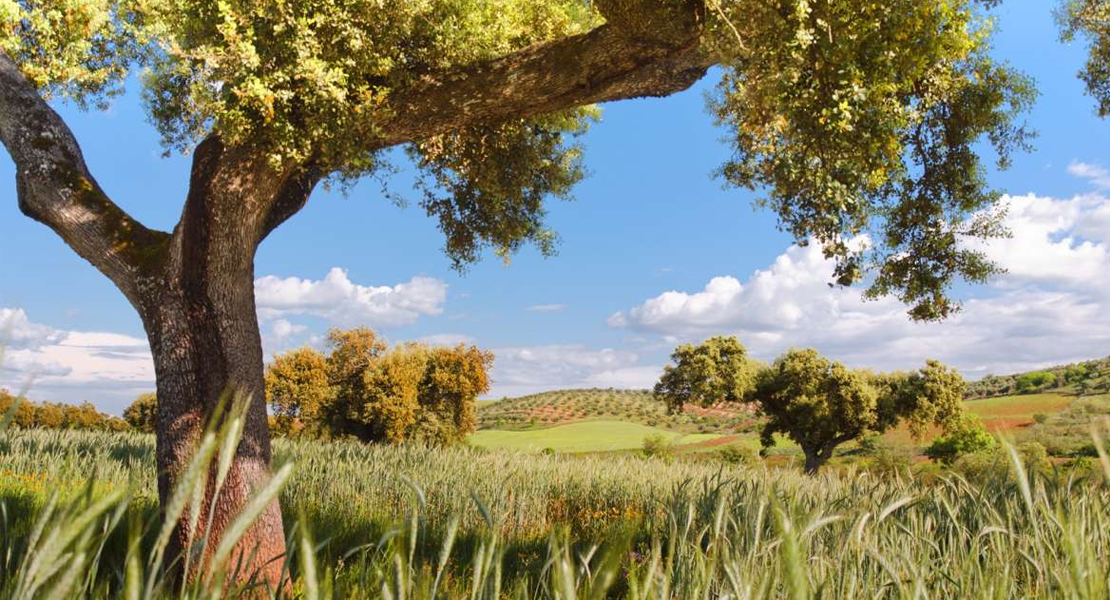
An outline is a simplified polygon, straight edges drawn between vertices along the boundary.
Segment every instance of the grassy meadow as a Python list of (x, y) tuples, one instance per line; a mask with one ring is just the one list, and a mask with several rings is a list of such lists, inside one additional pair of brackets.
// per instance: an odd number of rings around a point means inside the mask
[[(566, 456), (468, 448), (438, 449), (277, 441), (276, 464), (293, 466), (280, 495), (290, 534), (288, 566), (291, 585), (272, 594), (277, 597), (330, 598), (624, 598), (674, 600), (713, 598), (1031, 598), (1104, 599), (1110, 591), (1110, 459), (1088, 472), (1026, 470), (1015, 453), (983, 480), (969, 481), (955, 474), (928, 481), (901, 474), (883, 475), (863, 469), (835, 470), (808, 478), (795, 470), (736, 466), (711, 461), (646, 459), (631, 455)], [(219, 597), (232, 592), (197, 585), (172, 594), (147, 565), (157, 529), (152, 437), (138, 433), (9, 431), (0, 443), (0, 593), (6, 598), (115, 598)]]
[[(729, 445), (758, 449), (759, 445), (759, 419), (752, 412), (736, 407), (689, 407), (683, 414), (669, 415), (663, 403), (654, 399), (649, 390), (616, 390), (589, 389), (559, 391), (479, 403), (479, 429), (469, 440), (474, 446), (534, 452), (551, 451), (562, 453), (637, 452), (649, 436), (657, 436), (673, 445), (672, 452), (679, 454), (709, 454)], [(1052, 423), (1059, 423), (1077, 397), (1072, 391), (1066, 389), (1027, 394), (1015, 394), (964, 401), (966, 409), (980, 418), (987, 430), (998, 436), (1016, 440), (1034, 439), (1047, 446), (1053, 445), (1047, 432)], [(1079, 404), (1107, 408), (1085, 409), (1069, 421), (1067, 447), (1089, 444), (1089, 427), (1091, 414), (1110, 415), (1110, 394), (1085, 396)], [(915, 440), (904, 426), (885, 433), (883, 439), (885, 445), (919, 457), (924, 444), (941, 432), (936, 429), (929, 431), (923, 440)], [(801, 453), (795, 444), (781, 436), (771, 454), (780, 460)], [(851, 456), (857, 444), (844, 444), (841, 453)], [(1047, 420), (1046, 424), (1036, 423), (1038, 415)]]
[[(274, 480), (257, 494), (280, 499), (287, 529), (286, 586), (275, 590), (224, 585), (235, 577), (227, 557), (197, 566), (202, 575), (178, 588), (165, 577), (164, 530), (157, 499), (153, 436), (132, 432), (19, 429), (0, 430), (0, 599), (105, 599), (326, 598), (520, 600), (649, 600), (875, 598), (1104, 599), (1110, 596), (1110, 463), (1099, 436), (1109, 434), (1110, 394), (1077, 396), (1067, 389), (969, 400), (964, 406), (1012, 446), (946, 468), (920, 457), (921, 443), (899, 429), (874, 442), (848, 444), (817, 477), (800, 473), (798, 449), (785, 438), (762, 459), (757, 456), (759, 417), (750, 411), (715, 407), (670, 416), (647, 392), (591, 389), (556, 392), (479, 404), (480, 429), (465, 444), (444, 448), (276, 438)], [(199, 457), (175, 495), (183, 507), (218, 454)], [(203, 550), (180, 558), (199, 561)], [(645, 439), (657, 445), (646, 453)]]
[(708, 433), (682, 433), (630, 422), (610, 420), (589, 420), (531, 430), (486, 430), (478, 431), (470, 437), (469, 442), (476, 446), (486, 448), (502, 448), (529, 451), (584, 452), (605, 452), (640, 449), (646, 437), (659, 436), (671, 444), (680, 446), (698, 444), (721, 438), (722, 434)]

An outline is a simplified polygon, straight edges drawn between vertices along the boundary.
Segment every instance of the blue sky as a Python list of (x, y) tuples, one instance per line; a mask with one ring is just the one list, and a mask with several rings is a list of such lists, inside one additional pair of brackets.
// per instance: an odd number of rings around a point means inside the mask
[[(1011, 271), (988, 285), (960, 290), (968, 305), (962, 316), (942, 325), (911, 325), (896, 302), (860, 302), (857, 290), (829, 290), (829, 265), (776, 230), (773, 215), (753, 209), (749, 192), (725, 190), (711, 174), (729, 152), (705, 109), (704, 94), (715, 85), (714, 75), (673, 98), (612, 103), (584, 140), (589, 177), (576, 188), (574, 202), (551, 202), (549, 222), (563, 238), (558, 256), (546, 260), (528, 248), (506, 266), (491, 255), (462, 276), (450, 270), (436, 226), (418, 207), (399, 208), (381, 196), (377, 182), (362, 183), (347, 197), (318, 190), (304, 211), (268, 238), (258, 253), (260, 315), (267, 354), (318, 341), (329, 326), (371, 325), (393, 340), (472, 341), (496, 352), (494, 396), (570, 386), (649, 386), (676, 342), (735, 332), (760, 358), (771, 358), (792, 345), (813, 345), (853, 365), (881, 369), (914, 367), (930, 356), (953, 363), (970, 377), (1105, 354), (1110, 346), (1110, 294), (1102, 289), (1110, 264), (1110, 121), (1098, 119), (1075, 74), (1084, 60), (1084, 47), (1059, 43), (1049, 1), (1009, 0), (996, 10), (995, 54), (1035, 77), (1041, 94), (1028, 120), (1039, 133), (1034, 152), (1018, 156), (1011, 171), (991, 174), (991, 184), (1010, 193), (1013, 238), (986, 250)], [(140, 320), (119, 292), (48, 230), (17, 212), (12, 163), (0, 152), (0, 306), (12, 332), (0, 385), (17, 389), (34, 374), (33, 398), (93, 402), (116, 413), (138, 392), (154, 386)], [(163, 158), (156, 134), (147, 122), (135, 85), (106, 112), (86, 113), (58, 106), (80, 141), (93, 173), (111, 196), (147, 225), (168, 231), (176, 222), (186, 190), (189, 158)], [(390, 188), (415, 200), (406, 171), (393, 178)]]

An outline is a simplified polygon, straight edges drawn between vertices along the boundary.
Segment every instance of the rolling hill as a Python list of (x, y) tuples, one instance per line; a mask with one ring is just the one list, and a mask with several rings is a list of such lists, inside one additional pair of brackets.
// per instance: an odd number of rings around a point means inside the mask
[[(689, 406), (682, 413), (673, 415), (647, 390), (607, 389), (560, 390), (479, 403), (479, 430), (470, 440), (475, 446), (540, 451), (548, 448), (560, 452), (592, 452), (637, 449), (649, 435), (661, 435), (678, 447), (693, 451), (731, 443), (758, 445), (759, 419), (750, 406), (720, 404), (705, 408)], [(981, 418), (987, 429), (999, 435), (1041, 442), (1054, 455), (1070, 455), (1083, 451), (1089, 440), (1089, 422), (1110, 413), (1110, 357), (1010, 375), (986, 377), (970, 384), (966, 402), (967, 409)], [(883, 436), (897, 445), (920, 446), (902, 427)]]
[(688, 405), (683, 413), (671, 415), (664, 404), (654, 398), (649, 390), (593, 389), (572, 389), (546, 392), (481, 404), (478, 409), (479, 429), (517, 431), (594, 420), (618, 421), (643, 425), (680, 433), (731, 433), (741, 430), (749, 430), (757, 426), (751, 407), (720, 404), (705, 408)]

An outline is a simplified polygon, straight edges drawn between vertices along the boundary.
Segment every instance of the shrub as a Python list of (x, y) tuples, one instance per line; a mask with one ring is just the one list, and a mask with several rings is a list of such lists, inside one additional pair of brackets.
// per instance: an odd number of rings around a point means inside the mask
[(1038, 424), (1045, 424), (1048, 420), (1048, 415), (1041, 413), (1035, 413), (1033, 416), (1033, 420)]
[(131, 427), (139, 431), (147, 433), (153, 433), (155, 428), (157, 408), (157, 401), (155, 393), (147, 393), (139, 396), (124, 410), (123, 417)]
[(668, 438), (662, 434), (655, 434), (644, 437), (641, 453), (646, 457), (653, 458), (669, 458), (672, 454), (672, 445)]
[(904, 473), (910, 469), (912, 456), (911, 450), (905, 446), (894, 446), (887, 444), (879, 443), (871, 453), (872, 459), (870, 467), (874, 472), (891, 474), (898, 473)]
[(1019, 377), (1017, 381), (1017, 390), (1020, 392), (1030, 392), (1046, 388), (1052, 385), (1057, 380), (1053, 373), (1046, 371), (1037, 371), (1024, 374)]
[(1051, 470), (1051, 463), (1048, 457), (1048, 453), (1044, 445), (1035, 441), (1029, 441), (1018, 444), (1015, 448), (1019, 457), (1027, 472), (1032, 473), (1045, 473)]
[(730, 464), (738, 464), (751, 465), (759, 462), (759, 451), (749, 446), (740, 444), (732, 444), (724, 447), (717, 453), (718, 457), (723, 461)]
[(952, 463), (961, 456), (989, 451), (997, 447), (997, 442), (983, 426), (977, 417), (969, 413), (961, 416), (960, 421), (951, 433), (936, 438), (925, 451), (925, 455), (932, 459), (948, 464)]

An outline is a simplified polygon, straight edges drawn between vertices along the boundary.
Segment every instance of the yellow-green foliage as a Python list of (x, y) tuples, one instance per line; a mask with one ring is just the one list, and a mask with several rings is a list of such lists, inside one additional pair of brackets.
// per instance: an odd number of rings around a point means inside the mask
[(389, 350), (368, 327), (345, 330), (334, 329), (329, 333), (330, 353), (326, 356), (310, 348), (302, 348), (277, 356), (266, 371), (267, 397), (274, 414), (271, 426), (275, 432), (288, 435), (303, 432), (318, 436), (353, 436), (364, 441), (383, 441), (395, 444), (412, 439), (434, 444), (446, 444), (460, 441), (476, 428), (476, 398), (489, 389), (488, 372), (494, 356), (473, 346), (437, 347), (414, 343), (400, 345)]
[(157, 397), (155, 393), (145, 393), (136, 398), (124, 411), (123, 418), (134, 429), (146, 433), (154, 433), (157, 416)]
[[(512, 66), (515, 51), (610, 26), (637, 44), (610, 43), (614, 62), (674, 58), (686, 50), (701, 52), (691, 70), (719, 63), (723, 75), (711, 105), (735, 152), (719, 171), (730, 185), (756, 190), (799, 243), (817, 242), (836, 263), (836, 280), (845, 285), (861, 280), (866, 267), (876, 267), (870, 295), (894, 294), (910, 305), (914, 319), (941, 319), (959, 308), (946, 294), (956, 280), (982, 281), (998, 269), (960, 239), (1004, 236), (979, 150), (986, 141), (1005, 167), (1012, 152), (1026, 148), (1029, 134), (1018, 118), (1036, 95), (1028, 78), (989, 57), (991, 25), (980, 0), (870, 2), (857, 0), (718, 1), (438, 0), (0, 0), (0, 46), (41, 89), (85, 101), (114, 91), (136, 66), (145, 67), (144, 88), (150, 117), (168, 146), (190, 152), (199, 140), (215, 133), (226, 145), (247, 146), (285, 171), (300, 167), (345, 181), (378, 170), (383, 145), (408, 144), (426, 196), (421, 206), (440, 221), (448, 254), (460, 269), (489, 247), (506, 256), (527, 241), (550, 253), (555, 237), (543, 225), (543, 198), (566, 196), (582, 175), (579, 148), (571, 141), (593, 116), (590, 74), (579, 71), (603, 52), (595, 42), (559, 46), (544, 73), (520, 72), (521, 79), (551, 81), (550, 97), (537, 98), (537, 106), (555, 106), (541, 115), (519, 106), (488, 122), (450, 97), (405, 96), (416, 86), (468, 76), (458, 70), (505, 57)], [(1065, 34), (1091, 34), (1094, 78), (1105, 56), (1105, 0), (1070, 2)], [(410, 100), (425, 112), (460, 117), (443, 130), (388, 134), (409, 107)], [(605, 85), (637, 94), (674, 93), (674, 82), (642, 82), (638, 64)], [(516, 85), (510, 75), (477, 104), (495, 104)]]
[(26, 398), (14, 396), (5, 389), (0, 388), (0, 423), (11, 413), (11, 425), (21, 428), (72, 429), (86, 429), (116, 431), (124, 431), (130, 428), (129, 423), (120, 418), (99, 412), (91, 403), (85, 402), (74, 404), (30, 401)]
[(327, 359), (319, 352), (309, 347), (305, 347), (276, 356), (266, 369), (265, 380), (267, 401), (272, 411), (271, 431), (285, 435), (295, 435), (303, 429), (306, 423), (317, 425), (321, 408), (330, 401), (333, 392), (328, 380)]

